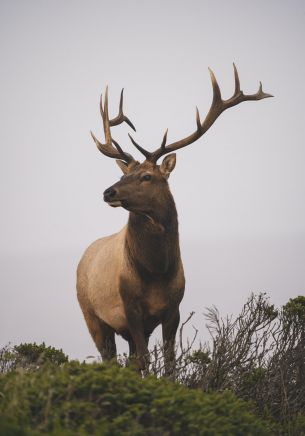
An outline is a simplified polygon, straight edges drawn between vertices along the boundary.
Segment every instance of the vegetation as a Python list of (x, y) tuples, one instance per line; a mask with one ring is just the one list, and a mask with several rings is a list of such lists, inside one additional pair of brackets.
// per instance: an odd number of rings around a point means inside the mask
[(7, 372), (17, 368), (33, 369), (37, 369), (45, 363), (52, 363), (58, 366), (69, 361), (68, 356), (65, 355), (62, 350), (58, 350), (53, 347), (46, 347), (45, 342), (38, 346), (35, 342), (34, 344), (21, 344), (12, 348), (6, 347), (0, 350), (0, 373), (7, 373)]
[(219, 434), (226, 435), (269, 434), (260, 419), (254, 416), (247, 404), (228, 391), (220, 393), (205, 394), (198, 390), (192, 390), (164, 379), (160, 380), (153, 376), (149, 376), (142, 380), (132, 368), (122, 368), (117, 365), (83, 364), (72, 362), (60, 367), (45, 365), (34, 371), (15, 371), (3, 377), (0, 386), (2, 397), (2, 409), (8, 421), (12, 423), (29, 432), (34, 431), (61, 434), (79, 434), (126, 435), (167, 434), (180, 435), (189, 433), (206, 435)]
[(191, 343), (185, 347), (182, 340), (183, 326), (180, 332), (179, 345), (170, 380), (164, 377), (162, 348), (155, 347), (151, 354), (151, 373), (143, 378), (123, 357), (118, 364), (82, 363), (69, 360), (61, 350), (35, 344), (23, 344), (13, 347), (6, 347), (0, 351), (0, 434), (8, 435), (114, 435), (305, 435), (305, 296), (292, 299), (278, 311), (263, 294), (250, 297), (237, 318), (221, 318), (216, 308), (209, 309), (206, 315), (212, 342), (194, 351)]

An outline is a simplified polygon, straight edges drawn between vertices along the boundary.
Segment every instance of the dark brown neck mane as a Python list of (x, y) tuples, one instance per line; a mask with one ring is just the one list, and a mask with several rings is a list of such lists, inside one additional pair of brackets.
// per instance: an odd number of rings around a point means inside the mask
[(127, 229), (126, 242), (126, 249), (130, 260), (142, 276), (150, 278), (151, 276), (158, 277), (170, 275), (176, 271), (176, 267), (180, 256), (177, 213), (174, 200), (169, 190), (165, 198), (162, 199), (162, 205), (153, 211), (146, 214), (137, 214), (130, 211)]

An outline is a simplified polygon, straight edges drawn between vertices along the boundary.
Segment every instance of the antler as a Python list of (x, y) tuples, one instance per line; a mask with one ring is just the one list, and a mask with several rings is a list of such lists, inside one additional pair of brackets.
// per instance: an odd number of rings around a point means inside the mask
[[(133, 162), (134, 158), (128, 153), (124, 152), (118, 143), (112, 138), (111, 133), (110, 127), (118, 125), (125, 121), (134, 131), (136, 131), (135, 127), (129, 119), (124, 115), (123, 110), (123, 93), (124, 89), (122, 89), (120, 98), (119, 111), (118, 115), (114, 119), (109, 120), (108, 107), (108, 87), (107, 85), (105, 94), (104, 109), (103, 106), (103, 100), (101, 94), (100, 105), (100, 110), (103, 121), (103, 125), (105, 137), (105, 144), (101, 143), (95, 136), (91, 131), (90, 133), (98, 148), (103, 154), (109, 157), (123, 160), (128, 163)], [(115, 149), (112, 144), (112, 142), (115, 146)]]
[(221, 92), (215, 76), (212, 70), (209, 67), (213, 90), (213, 98), (211, 106), (207, 115), (203, 122), (201, 122), (198, 109), (196, 106), (196, 120), (197, 130), (187, 137), (166, 146), (167, 134), (167, 129), (164, 135), (161, 146), (155, 152), (148, 152), (136, 143), (130, 135), (129, 136), (133, 143), (138, 149), (139, 151), (143, 153), (147, 160), (154, 162), (156, 162), (161, 156), (186, 146), (194, 142), (202, 136), (213, 124), (223, 111), (244, 101), (259, 100), (274, 96), (263, 92), (261, 81), (260, 84), (259, 89), (256, 94), (247, 95), (243, 93), (240, 88), (240, 83), (237, 69), (234, 63), (233, 63), (235, 82), (235, 90), (233, 96), (227, 100), (223, 100), (221, 96)]

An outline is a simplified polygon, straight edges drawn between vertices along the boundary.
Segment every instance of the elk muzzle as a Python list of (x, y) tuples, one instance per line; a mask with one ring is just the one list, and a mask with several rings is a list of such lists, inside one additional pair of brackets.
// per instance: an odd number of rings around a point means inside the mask
[(121, 201), (116, 199), (117, 194), (117, 190), (115, 188), (111, 187), (105, 190), (103, 195), (104, 197), (104, 201), (113, 207), (117, 207), (121, 206)]

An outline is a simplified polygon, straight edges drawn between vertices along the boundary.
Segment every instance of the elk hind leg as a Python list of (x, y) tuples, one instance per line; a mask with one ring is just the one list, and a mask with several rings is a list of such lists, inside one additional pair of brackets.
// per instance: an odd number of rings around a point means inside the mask
[(89, 331), (94, 341), (96, 346), (102, 357), (103, 361), (112, 359), (116, 357), (116, 353), (115, 334), (114, 330), (107, 324), (99, 318), (92, 312), (85, 312), (84, 315)]
[(165, 368), (165, 375), (169, 376), (173, 374), (175, 366), (175, 340), (176, 334), (180, 320), (180, 315), (178, 307), (174, 312), (167, 315), (164, 319), (162, 323), (163, 343), (164, 352)]

